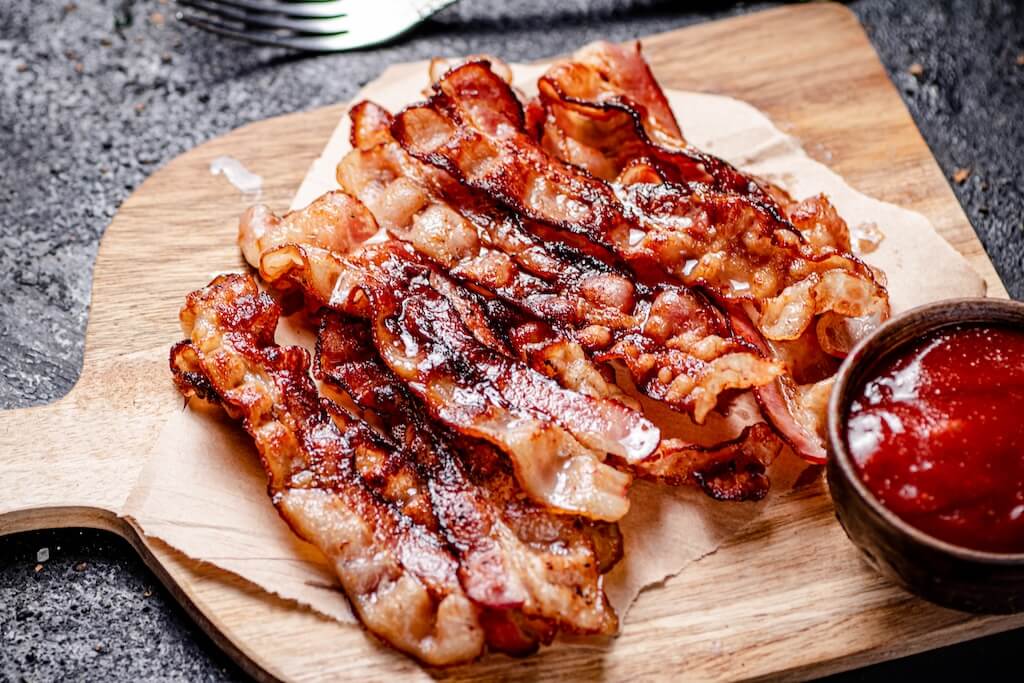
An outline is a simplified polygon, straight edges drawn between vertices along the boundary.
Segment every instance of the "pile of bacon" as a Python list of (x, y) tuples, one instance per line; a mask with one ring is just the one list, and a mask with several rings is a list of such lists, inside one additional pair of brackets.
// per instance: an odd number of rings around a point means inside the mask
[[(435, 76), (429, 99), (394, 115), (367, 101), (351, 109), (353, 150), (337, 166), (338, 190), (282, 217), (256, 206), (241, 219), (239, 243), (267, 290), (253, 276), (225, 275), (189, 296), (180, 316), (188, 338), (172, 348), (171, 367), (182, 393), (219, 403), (252, 434), (267, 472), (272, 501), (297, 534), (319, 548), (332, 563), (356, 614), (372, 633), (423, 662), (441, 666), (475, 659), (486, 649), (523, 655), (558, 633), (609, 634), (618, 628), (601, 580), (622, 555), (617, 521), (629, 510), (628, 490), (634, 477), (697, 487), (718, 500), (757, 500), (768, 491), (767, 467), (785, 443), (810, 462), (822, 462), (822, 416), (835, 366), (859, 336), (889, 314), (882, 276), (851, 255), (848, 228), (823, 195), (797, 203), (780, 190), (688, 145), (640, 50), (599, 43), (552, 67), (538, 82), (539, 95), (524, 102), (504, 65), (473, 59)], [(766, 419), (731, 440), (711, 446), (666, 439), (620, 382), (701, 424), (739, 393), (752, 390)], [(317, 352), (274, 344), (281, 310), (301, 309), (318, 331)]]

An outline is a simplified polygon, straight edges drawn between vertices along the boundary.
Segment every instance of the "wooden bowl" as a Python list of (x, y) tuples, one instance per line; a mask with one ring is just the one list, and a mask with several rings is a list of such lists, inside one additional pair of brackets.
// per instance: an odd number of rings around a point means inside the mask
[(885, 358), (926, 334), (944, 327), (960, 324), (989, 324), (1024, 328), (1024, 303), (998, 299), (966, 298), (933, 303), (912, 310), (889, 321), (856, 346), (839, 369), (828, 407), (828, 447), (827, 480), (839, 522), (868, 563), (884, 575), (920, 597), (943, 606), (975, 613), (1007, 614), (1024, 610), (1024, 553), (993, 553), (964, 548), (935, 538), (913, 527), (882, 505), (863, 483), (854, 468), (846, 438), (848, 409), (852, 396)]

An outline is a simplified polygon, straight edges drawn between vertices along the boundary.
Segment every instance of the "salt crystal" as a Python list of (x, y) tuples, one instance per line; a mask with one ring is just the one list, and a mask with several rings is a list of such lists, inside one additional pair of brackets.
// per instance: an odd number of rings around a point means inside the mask
[(48, 560), (50, 555), (48, 547), (43, 547), (37, 551), (37, 562), (42, 563)]

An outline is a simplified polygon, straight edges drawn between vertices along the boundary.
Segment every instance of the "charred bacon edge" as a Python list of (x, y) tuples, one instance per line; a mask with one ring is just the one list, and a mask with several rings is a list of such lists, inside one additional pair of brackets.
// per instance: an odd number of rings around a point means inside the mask
[[(662, 170), (672, 175), (681, 172), (681, 163), (688, 165), (699, 171), (703, 170), (713, 181), (707, 187), (713, 191), (735, 193), (748, 199), (753, 207), (772, 221), (777, 227), (800, 234), (784, 215), (777, 204), (755, 179), (743, 173), (725, 160), (687, 144), (678, 148), (669, 148), (652, 140), (645, 127), (643, 117), (637, 106), (628, 96), (618, 95), (598, 102), (569, 95), (557, 80), (545, 73), (538, 81), (541, 100), (546, 108), (554, 106), (565, 106), (582, 115), (589, 111), (610, 111), (622, 113), (631, 120), (638, 141), (646, 151), (649, 159)], [(560, 127), (564, 134), (571, 136), (570, 132)]]
[[(775, 437), (771, 427), (763, 422), (749, 425), (735, 438), (707, 446), (680, 442), (674, 439), (664, 440), (662, 447), (650, 463), (641, 463), (633, 468), (638, 478), (674, 485), (695, 484), (710, 497), (719, 501), (757, 501), (764, 498), (771, 485), (766, 471), (781, 449), (783, 443)], [(659, 459), (670, 460), (680, 454), (690, 454), (691, 465), (687, 470), (662, 473), (658, 471)]]

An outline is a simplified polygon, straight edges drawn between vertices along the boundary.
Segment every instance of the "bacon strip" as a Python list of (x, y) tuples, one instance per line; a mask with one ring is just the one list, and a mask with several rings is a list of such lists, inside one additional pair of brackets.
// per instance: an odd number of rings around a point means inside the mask
[[(643, 391), (693, 415), (699, 423), (717, 404), (720, 392), (768, 383), (781, 372), (781, 367), (761, 358), (751, 348), (726, 337), (731, 334), (719, 315), (704, 300), (685, 289), (664, 284), (655, 290), (634, 284), (630, 275), (560, 242), (544, 242), (527, 230), (516, 217), (455, 180), (446, 173), (411, 158), (379, 127), (387, 121), (388, 113), (366, 101), (352, 109), (354, 149), (338, 167), (338, 183), (369, 206), (382, 225), (397, 237), (409, 241), (417, 250), (451, 270), (453, 276), (483, 289), (539, 320), (552, 322), (567, 342), (580, 344), (601, 360), (623, 359)], [(656, 313), (683, 300), (688, 302), (686, 316), (665, 317)]]
[[(512, 112), (514, 93), (482, 63), (469, 63), (450, 72), (434, 86), (436, 91), (427, 103), (408, 108), (397, 117), (392, 132), (409, 154), (443, 169), (525, 215), (586, 238), (610, 250), (643, 273), (657, 267), (688, 284), (701, 285), (730, 300), (754, 300), (762, 309), (771, 304), (799, 310), (798, 321), (832, 311), (848, 317), (888, 313), (887, 296), (869, 268), (848, 254), (814, 250), (794, 227), (767, 216), (762, 207), (744, 195), (720, 192), (694, 184), (660, 183), (613, 187), (575, 167), (548, 156), (524, 131), (522, 115)], [(844, 272), (843, 290), (850, 292), (849, 279), (863, 280), (866, 290), (855, 297), (804, 293), (790, 288), (833, 269)], [(761, 328), (766, 335), (793, 333), (794, 329)], [(487, 109), (487, 116), (481, 115), (485, 102), (499, 102)]]
[(259, 268), (261, 255), (268, 250), (289, 243), (301, 243), (339, 252), (346, 253), (376, 233), (378, 229), (375, 219), (362, 203), (343, 192), (335, 191), (326, 193), (301, 210), (290, 212), (280, 218), (264, 205), (256, 205), (245, 211), (240, 219), (238, 241), (247, 262), (254, 268)]
[[(543, 145), (558, 158), (580, 166), (608, 182), (620, 178), (623, 171), (639, 158), (653, 165), (663, 179), (678, 183), (701, 183), (716, 191), (734, 192), (748, 199), (772, 221), (781, 221), (781, 212), (771, 194), (762, 187), (760, 182), (742, 173), (723, 160), (689, 146), (683, 138), (661, 89), (651, 74), (637, 44), (632, 51), (610, 43), (597, 43), (579, 50), (571, 60), (554, 64), (538, 81), (540, 100), (547, 114), (543, 129)], [(622, 73), (635, 75), (624, 79)]]
[[(705, 186), (713, 191), (740, 195), (763, 220), (767, 233), (781, 230), (802, 237), (802, 258), (820, 262), (837, 253), (841, 256), (767, 301), (759, 325), (766, 336), (775, 341), (798, 338), (817, 314), (817, 332), (821, 345), (827, 352), (843, 358), (859, 338), (889, 314), (883, 278), (852, 256), (848, 227), (823, 194), (797, 203), (779, 188), (741, 172), (723, 160), (690, 147), (680, 136), (657, 126), (646, 112), (652, 87), (662, 94), (653, 78), (625, 84), (617, 72), (639, 72), (645, 64), (638, 47), (632, 52), (611, 44), (599, 43), (580, 50), (571, 61), (554, 65), (539, 81), (540, 98), (546, 112), (545, 139), (567, 139), (573, 145), (553, 145), (552, 153), (559, 158), (583, 166), (598, 176), (600, 169), (585, 164), (611, 165), (614, 176), (622, 185), (662, 184), (665, 180), (688, 184), (700, 194)], [(637, 177), (636, 164), (653, 169), (655, 177)], [(796, 312), (780, 326), (780, 314)], [(847, 317), (859, 319), (851, 330)], [(572, 151), (589, 150), (573, 159)]]
[[(784, 375), (769, 384), (755, 388), (753, 393), (763, 413), (790, 447), (805, 460), (817, 464), (825, 464), (827, 453), (823, 431), (809, 419), (811, 415), (823, 415), (826, 404), (819, 405), (816, 411), (809, 411), (801, 404), (799, 387), (791, 375)], [(730, 321), (737, 334), (766, 353), (772, 353), (768, 343), (738, 305), (725, 303), (730, 309)]]
[[(519, 608), (526, 616), (541, 618), (577, 633), (613, 632), (616, 620), (603, 595), (593, 535), (619, 537), (615, 525), (588, 522), (566, 515), (555, 515), (522, 498), (513, 477), (502, 467), (503, 460), (486, 443), (471, 444), (431, 421), (420, 403), (411, 397), (398, 379), (383, 365), (373, 347), (369, 327), (363, 322), (327, 316), (319, 329), (317, 367), (324, 380), (347, 392), (360, 406), (377, 414), (396, 439), (401, 439), (428, 481), (434, 508), (450, 542), (460, 556), (460, 578), (470, 598), (497, 609)], [(530, 529), (538, 525), (546, 530), (541, 536)]]
[(426, 404), (434, 417), (457, 430), (492, 442), (511, 457), (524, 490), (537, 500), (556, 508), (613, 522), (628, 510), (627, 489), (630, 477), (600, 462), (606, 452), (634, 462), (651, 454), (659, 441), (658, 429), (641, 415), (616, 402), (591, 399), (571, 391), (479, 342), (464, 324), (451, 302), (429, 284), (439, 274), (402, 244), (386, 243), (365, 248), (358, 256), (345, 260), (329, 252), (291, 245), (263, 254), (260, 273), (271, 284), (286, 279), (299, 284), (313, 301), (346, 313), (373, 319), (375, 345), (386, 363)]
[(272, 341), (280, 311), (271, 299), (260, 292), (253, 278), (230, 274), (189, 295), (180, 318), (191, 339), (173, 347), (170, 360), (176, 382), (183, 394), (219, 402), (233, 417), (240, 418), (255, 441), (269, 479), (269, 495), (282, 516), (299, 536), (317, 546), (331, 562), (354, 609), (368, 629), (399, 649), (430, 665), (448, 665), (472, 660), (482, 653), (484, 639), (476, 608), (464, 593), (456, 577), (457, 563), (434, 534), (405, 517), (366, 488), (352, 465), (359, 449), (381, 450), (381, 444), (368, 426), (354, 419), (332, 420), (323, 409), (309, 375), (309, 356), (301, 347), (277, 347)]
[[(634, 289), (628, 280), (605, 267), (591, 274), (578, 289), (588, 294), (595, 307), (578, 306), (592, 312), (603, 307), (605, 311), (587, 322), (603, 322), (612, 327), (638, 325), (637, 319), (643, 319), (642, 331), (621, 333), (617, 343), (593, 339), (604, 327), (589, 324), (578, 336), (593, 349), (604, 346), (607, 350), (595, 352), (600, 360), (623, 360), (634, 375), (636, 382), (651, 396), (690, 408), (699, 420), (714, 407), (723, 391), (750, 387), (750, 377), (757, 377), (758, 359), (745, 347), (739, 348), (718, 335), (729, 335), (728, 329), (702, 300), (685, 290), (670, 287), (656, 295), (653, 306), (645, 301), (634, 303)], [(516, 317), (515, 322), (505, 321), (503, 332), (514, 344), (516, 352), (536, 370), (559, 381), (565, 387), (594, 398), (611, 399), (629, 407), (638, 408), (587, 356), (579, 343), (559, 336), (549, 325)], [(329, 254), (306, 248), (295, 260), (284, 258), (284, 267), (294, 279), (304, 280), (307, 291), (313, 293), (314, 306), (339, 304), (338, 291), (359, 284), (339, 285), (352, 277), (344, 264)], [(501, 353), (510, 353), (503, 342), (497, 340), (479, 309), (449, 279), (431, 276), (431, 286), (443, 293), (479, 342)], [(379, 122), (388, 120), (374, 106), (365, 104), (355, 107), (360, 114), (353, 120), (357, 139), (381, 140), (376, 124), (366, 125), (366, 115)], [(531, 310), (536, 316), (556, 320), (571, 329), (572, 313), (557, 309)], [(290, 251), (286, 248), (267, 255), (263, 276), (269, 281), (279, 283), (281, 277), (270, 264)], [(772, 365), (762, 364), (768, 370), (759, 383), (769, 382), (779, 373)], [(700, 355), (687, 354), (678, 348), (685, 343)], [(294, 265), (309, 261), (310, 267), (291, 270)], [(695, 483), (693, 477), (679, 476), (677, 481)], [(621, 308), (632, 305), (634, 313), (621, 313)], [(562, 276), (561, 286), (568, 289), (567, 275)], [(579, 262), (566, 261), (566, 271)], [(407, 164), (419, 163), (405, 156)], [(763, 495), (752, 488), (751, 496)], [(349, 176), (357, 170), (350, 166)]]
[(735, 439), (711, 446), (703, 447), (673, 439), (663, 441), (654, 457), (633, 466), (633, 471), (641, 478), (667, 483), (672, 485), (695, 484), (711, 497), (721, 501), (760, 500), (767, 494), (771, 484), (765, 471), (781, 450), (782, 444), (765, 423), (758, 423), (747, 428)]
[[(435, 414), (450, 425), (461, 424), (465, 432), (506, 445), (524, 436), (531, 442), (550, 434), (572, 454), (564, 467), (545, 472), (535, 470), (537, 459), (512, 456), (520, 479), (546, 478), (564, 504), (555, 506), (569, 511), (592, 495), (584, 488), (614, 496), (616, 486), (629, 482), (589, 453), (611, 453), (633, 463), (652, 453), (660, 438), (656, 427), (636, 412), (614, 402), (591, 399), (561, 388), (558, 384), (476, 342), (448, 300), (422, 280), (426, 269), (392, 251), (384, 255), (386, 266), (375, 271), (392, 277), (380, 279), (371, 295), (374, 301), (374, 336), (379, 353), (391, 369), (406, 380), (413, 391), (424, 398)], [(610, 508), (602, 515), (598, 506), (588, 511), (585, 506), (579, 512), (598, 519), (614, 520), (621, 516)], [(565, 439), (535, 420), (540, 415), (572, 437)], [(518, 453), (525, 441), (511, 449)]]
[[(393, 505), (407, 517), (451, 544), (435, 512), (431, 498), (432, 482), (424, 476), (416, 465), (417, 452), (401, 441), (388, 441), (383, 449), (356, 448), (354, 461), (355, 467), (365, 485)], [(496, 608), (470, 591), (464, 575), (468, 568), (460, 559), (458, 577), (468, 597), (481, 607), (478, 616), (489, 649), (515, 655), (525, 655), (536, 651), (541, 643), (550, 644), (555, 632), (555, 626), (542, 620), (527, 617), (521, 613), (504, 607)], [(323, 402), (334, 420), (344, 430), (353, 417), (334, 402), (325, 398)]]
[[(763, 425), (748, 438), (708, 448), (673, 441), (662, 445), (656, 457), (661, 463), (648, 468), (647, 458), (630, 459), (616, 452), (610, 445), (587, 444), (619, 456), (631, 471), (679, 484), (696, 483), (708, 494), (722, 500), (756, 500), (764, 496), (769, 484), (763, 472), (782, 446)], [(385, 289), (389, 292), (402, 291), (403, 323), (396, 325), (392, 317), (390, 325), (381, 325), (379, 316), (374, 332), (379, 351), (387, 361), (389, 349), (426, 346), (427, 340), (445, 339), (445, 354), (460, 354), (468, 367), (479, 369), (493, 365), (497, 360), (482, 349), (453, 351), (464, 347), (469, 336), (458, 331), (454, 316), (444, 316), (439, 305), (443, 295), (433, 283), (439, 278), (435, 270), (427, 279), (432, 288), (404, 288), (396, 281)], [(619, 399), (618, 391), (611, 393), (611, 384), (587, 375), (586, 380), (590, 385), (583, 391), (606, 405), (618, 405), (608, 398)], [(546, 391), (541, 383), (523, 384), (511, 393), (515, 395), (540, 395)], [(441, 353), (422, 348), (420, 355), (415, 356), (418, 375), (422, 376), (425, 359)], [(557, 422), (561, 419), (553, 414), (546, 400), (543, 404), (519, 404), (521, 408), (544, 411)], [(382, 343), (381, 328), (389, 328), (392, 343)], [(429, 313), (418, 313), (419, 296), (424, 296), (424, 309), (431, 308)], [(424, 277), (415, 275), (416, 265), (405, 278), (422, 281)], [(411, 376), (406, 378), (415, 393), (417, 380)], [(506, 388), (500, 387), (506, 400), (520, 400), (511, 397)], [(396, 253), (403, 259), (402, 252), (392, 247), (388, 259)], [(385, 271), (393, 274), (398, 268), (392, 263)], [(454, 403), (445, 401), (445, 410), (451, 410)], [(563, 412), (570, 415), (571, 409), (564, 403)], [(666, 314), (652, 311), (651, 318)], [(469, 394), (462, 393), (463, 400), (469, 400)], [(393, 370), (397, 363), (388, 362)], [(376, 315), (383, 314), (379, 307)], [(427, 319), (430, 326), (422, 325)], [(579, 439), (579, 432), (572, 432)]]
[[(642, 478), (655, 480), (672, 485), (696, 485), (715, 500), (742, 501), (761, 500), (771, 486), (766, 470), (782, 448), (782, 443), (765, 423), (759, 423), (747, 429), (738, 438), (709, 446), (704, 446), (677, 439), (663, 439), (654, 455), (634, 464), (618, 463), (622, 467)], [(640, 404), (614, 384), (613, 379), (594, 372), (590, 364), (578, 365), (582, 351), (577, 344), (551, 338), (550, 328), (539, 322), (530, 322), (513, 329), (509, 335), (515, 348), (536, 346), (527, 354), (532, 362), (542, 364), (537, 370), (550, 375), (559, 375), (563, 384), (589, 396), (612, 399), (639, 409)], [(801, 404), (802, 415), (815, 414), (813, 407)], [(820, 400), (821, 392), (819, 388), (814, 397)]]
[(581, 167), (604, 180), (615, 180), (624, 185), (666, 182), (701, 183), (717, 191), (737, 193), (751, 200), (769, 219), (783, 229), (795, 228), (814, 249), (829, 248), (846, 253), (851, 252), (850, 235), (845, 223), (823, 194), (796, 203), (786, 192), (764, 180), (742, 173), (726, 161), (690, 146), (682, 136), (662, 90), (650, 72), (637, 43), (633, 49), (599, 41), (576, 52), (569, 61), (556, 63), (539, 79), (538, 117), (543, 119), (542, 145), (555, 157)]
[[(618, 456), (632, 463), (643, 459), (652, 453), (660, 438), (657, 428), (638, 413), (615, 402), (595, 400), (564, 389), (540, 375), (499, 356), (490, 345), (482, 345), (467, 327), (465, 305), (473, 305), (466, 297), (456, 304), (447, 293), (457, 290), (445, 276), (397, 242), (366, 250), (360, 255), (362, 263), (372, 263), (373, 287), (361, 287), (367, 296), (375, 299), (375, 338), (382, 357), (399, 376), (410, 366), (410, 359), (431, 356), (429, 349), (470, 364), (473, 370), (459, 368), (459, 372), (468, 374), (481, 373), (489, 367), (488, 379), (501, 377), (502, 386), (495, 386), (504, 400), (526, 412), (544, 415), (567, 431), (585, 447)], [(410, 338), (423, 339), (420, 349), (415, 350), (407, 343)], [(419, 376), (428, 373), (426, 366), (419, 364), (415, 371)], [(429, 363), (437, 363), (436, 358), (429, 358)], [(396, 331), (405, 329), (405, 337)]]

